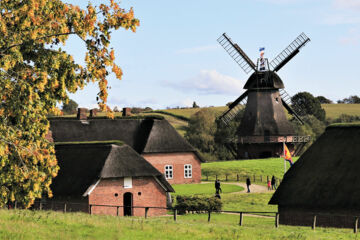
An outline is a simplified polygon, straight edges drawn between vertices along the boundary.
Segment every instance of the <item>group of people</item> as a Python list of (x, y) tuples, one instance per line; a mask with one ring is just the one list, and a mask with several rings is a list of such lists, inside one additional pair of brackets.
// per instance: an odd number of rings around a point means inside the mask
[(268, 188), (268, 190), (276, 190), (276, 180), (275, 176), (272, 176), (271, 180), (268, 180), (267, 184)]
[[(216, 197), (220, 199), (221, 199), (220, 193), (222, 193), (222, 191), (220, 181), (221, 180), (217, 179), (215, 181), (215, 187), (216, 191), (215, 196)], [(271, 180), (269, 179), (267, 183), (268, 189), (269, 190), (276, 190), (276, 180), (275, 176), (272, 176)], [(247, 189), (247, 193), (250, 193), (250, 188), (251, 182), (250, 177), (247, 177), (246, 181)]]

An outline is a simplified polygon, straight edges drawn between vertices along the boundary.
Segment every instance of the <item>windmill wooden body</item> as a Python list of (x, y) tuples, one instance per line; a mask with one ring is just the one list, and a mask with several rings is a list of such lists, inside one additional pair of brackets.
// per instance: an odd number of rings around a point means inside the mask
[(303, 124), (301, 106), (297, 106), (291, 105), (291, 98), (284, 89), (284, 84), (277, 72), (292, 58), (298, 53), (300, 48), (311, 40), (303, 33), (298, 36), (294, 41), (273, 60), (269, 63), (266, 58), (259, 58), (256, 64), (245, 54), (243, 50), (224, 33), (220, 37), (218, 41), (241, 68), (247, 73), (252, 73), (244, 86), (245, 92), (233, 102), (220, 118), (227, 125), (245, 106), (245, 110), (239, 127), (237, 130), (237, 139), (234, 140), (237, 144), (238, 159), (256, 158), (275, 157), (281, 155), (283, 147), (283, 142), (286, 142), (290, 150), (295, 154), (294, 149), (295, 144), (300, 144), (298, 150), (309, 140), (309, 136), (296, 136), (295, 132), (285, 113), (284, 108), (299, 121)]

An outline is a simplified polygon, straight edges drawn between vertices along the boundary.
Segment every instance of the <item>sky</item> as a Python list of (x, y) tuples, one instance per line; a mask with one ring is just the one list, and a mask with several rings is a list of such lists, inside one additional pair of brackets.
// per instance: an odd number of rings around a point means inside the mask
[[(150, 107), (154, 109), (163, 109), (169, 107), (189, 107), (194, 101), (200, 106), (223, 106), (227, 103), (233, 101), (244, 92), (243, 86), (249, 76), (243, 71), (217, 42), (217, 38), (225, 31), (255, 63), (259, 55), (259, 47), (265, 47), (265, 56), (270, 61), (293, 41), (303, 31), (311, 40), (300, 52), (278, 72), (285, 85), (285, 90), (291, 95), (304, 91), (310, 92), (315, 96), (324, 96), (334, 101), (354, 95), (360, 95), (359, 59), (360, 53), (360, 0), (226, 0), (222, 1), (208, 0), (184, 0), (180, 1), (168, 0), (122, 0), (120, 6), (125, 9), (134, 8), (135, 16), (141, 21), (136, 33), (122, 29), (113, 32), (110, 45), (115, 51), (116, 62), (122, 69), (124, 73), (122, 80), (118, 80), (111, 74), (108, 79), (110, 87), (108, 101), (109, 107)], [(90, 84), (82, 90), (69, 96), (82, 107), (95, 108), (98, 89), (95, 84)], [(84, 63), (85, 51), (83, 43), (75, 37), (71, 37), (64, 48), (80, 63)], [(65, 2), (85, 7), (88, 1), (65, 0)], [(109, 1), (90, 1), (95, 6)]]

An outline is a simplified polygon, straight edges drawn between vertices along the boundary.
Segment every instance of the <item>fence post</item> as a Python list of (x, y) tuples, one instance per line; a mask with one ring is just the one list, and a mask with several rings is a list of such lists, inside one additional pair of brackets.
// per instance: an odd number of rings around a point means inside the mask
[(217, 175), (215, 175), (216, 177), (216, 181), (218, 179)]
[(316, 226), (316, 220), (317, 216), (315, 215), (314, 215), (312, 227), (313, 230), (315, 230)]
[(174, 209), (174, 221), (177, 221), (177, 209)]
[(354, 233), (357, 233), (358, 231), (358, 222), (359, 218), (357, 217), (355, 217), (354, 231)]
[(67, 205), (68, 204), (64, 203), (64, 213), (68, 212), (67, 211)]
[(279, 213), (276, 213), (275, 220), (275, 227), (278, 228), (279, 226)]
[(92, 212), (92, 205), (90, 203), (89, 208), (89, 213), (91, 216)]
[(240, 218), (239, 225), (242, 226), (243, 222), (243, 214), (244, 213), (240, 212)]
[(206, 175), (206, 181), (208, 181), (208, 175)]
[(208, 222), (210, 222), (211, 216), (211, 211), (208, 211)]
[(227, 174), (225, 175), (226, 177), (225, 181), (228, 181), (228, 175)]
[(147, 219), (147, 218), (149, 207), (145, 207), (145, 219)]
[(256, 180), (255, 175), (253, 176), (254, 178), (254, 183)]
[(239, 183), (239, 175), (237, 173), (237, 180)]
[(42, 210), (42, 202), (40, 200), (39, 210)]
[(260, 175), (260, 182), (262, 182), (262, 175)]
[(115, 207), (117, 208), (117, 216), (119, 216), (119, 206)]

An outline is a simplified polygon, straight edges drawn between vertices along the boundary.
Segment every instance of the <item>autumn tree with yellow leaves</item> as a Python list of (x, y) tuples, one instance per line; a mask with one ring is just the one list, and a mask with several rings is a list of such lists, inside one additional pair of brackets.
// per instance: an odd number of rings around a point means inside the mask
[[(115, 64), (114, 52), (109, 46), (112, 31), (120, 28), (131, 29), (134, 33), (140, 21), (134, 17), (134, 13), (132, 9), (127, 10), (120, 8), (119, 4), (112, 0), (107, 4), (102, 4), (96, 7), (89, 4), (86, 9), (56, 0), (0, 0), (0, 89), (1, 93), (0, 112), (0, 206), (15, 201), (23, 207), (30, 207), (36, 198), (44, 196), (52, 196), (50, 186), (53, 177), (57, 176), (58, 168), (53, 144), (44, 139), (49, 129), (49, 123), (46, 116), (57, 111), (56, 104), (68, 101), (68, 93), (73, 93), (82, 88), (89, 82), (96, 82), (99, 87), (98, 99), (99, 107), (111, 117), (111, 110), (106, 106), (108, 83), (106, 78), (112, 71), (119, 80), (122, 76), (121, 68)], [(60, 48), (68, 39), (71, 34), (80, 38), (86, 48), (85, 66), (75, 62), (70, 54)]]

